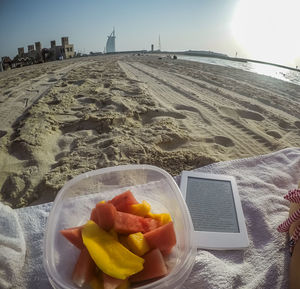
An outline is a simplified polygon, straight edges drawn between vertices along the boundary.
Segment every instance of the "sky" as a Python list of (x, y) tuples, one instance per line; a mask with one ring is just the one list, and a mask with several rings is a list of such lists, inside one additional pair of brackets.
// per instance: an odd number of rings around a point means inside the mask
[(69, 43), (74, 44), (75, 51), (85, 53), (103, 51), (108, 36), (114, 27), (116, 32), (116, 51), (150, 49), (152, 43), (157, 50), (160, 35), (162, 51), (206, 50), (223, 53), (232, 56), (244, 57), (293, 66), (300, 65), (300, 35), (297, 22), (299, 18), (300, 0), (153, 0), (149, 1), (139, 0), (53, 0), (49, 1), (41, 0), (0, 0), (0, 56), (7, 56), (14, 57), (17, 53), (17, 47), (24, 47), (27, 52), (27, 46), (41, 40), (42, 47), (50, 47), (50, 41), (55, 39), (57, 44), (61, 44), (61, 36), (69, 36)]

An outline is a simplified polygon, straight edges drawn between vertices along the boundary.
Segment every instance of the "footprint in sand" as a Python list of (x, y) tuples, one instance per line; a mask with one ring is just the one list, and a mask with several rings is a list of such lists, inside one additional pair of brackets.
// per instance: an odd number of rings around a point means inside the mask
[(233, 141), (230, 138), (222, 136), (215, 136), (214, 139), (215, 143), (216, 143), (222, 146), (227, 147), (231, 147), (235, 145)]
[(181, 105), (177, 105), (176, 104), (175, 109), (180, 110), (192, 111), (193, 112), (199, 113), (199, 110), (196, 108), (191, 106)]
[(163, 111), (155, 110), (151, 110), (153, 111), (149, 111), (144, 114), (141, 114), (141, 118), (142, 118), (144, 124), (150, 123), (154, 121), (153, 120), (160, 118), (167, 117), (171, 117), (177, 119), (185, 119), (186, 117), (186, 116), (182, 114), (177, 112)]
[(7, 134), (7, 131), (4, 131), (0, 130), (0, 138), (1, 138)]
[(279, 132), (271, 130), (272, 131), (266, 131), (267, 134), (277, 139), (278, 139), (282, 138), (281, 134)]
[(103, 88), (109, 88), (111, 85), (111, 83), (107, 82), (105, 82), (103, 86), (105, 87)]
[(280, 120), (279, 124), (278, 122), (279, 127), (283, 128), (284, 129), (292, 129), (293, 128), (291, 124), (288, 122), (282, 119), (283, 120)]
[(258, 113), (253, 111), (240, 109), (236, 109), (223, 106), (225, 107), (220, 107), (219, 110), (222, 114), (226, 114), (225, 115), (235, 119), (241, 118), (253, 120), (257, 121), (261, 121), (265, 119), (264, 116)]
[(86, 98), (82, 98), (78, 100), (82, 103), (89, 104), (97, 103), (96, 102), (98, 101), (96, 99), (92, 98), (84, 97)]
[(49, 77), (48, 82), (56, 82), (58, 80), (55, 78), (50, 78)]
[(68, 81), (68, 84), (72, 84), (75, 85), (80, 86), (85, 83), (85, 80), (72, 80)]
[(178, 148), (187, 142), (187, 140), (182, 138), (179, 136), (175, 134), (171, 136), (166, 137), (168, 138), (162, 141), (162, 142), (157, 144), (162, 150), (167, 151), (172, 151)]
[[(60, 153), (55, 156), (55, 161), (59, 161), (60, 159), (65, 157), (69, 157), (70, 153), (69, 151), (64, 151)], [(57, 166), (57, 164), (54, 164), (56, 165), (51, 168), (53, 168)]]
[(205, 141), (207, 143), (213, 143), (226, 147), (231, 147), (235, 145), (232, 139), (228, 138), (229, 137), (220, 136), (216, 136), (212, 138), (206, 138)]
[(294, 124), (296, 127), (300, 129), (300, 121), (295, 121)]
[(82, 94), (77, 94), (79, 95), (74, 95), (74, 98), (78, 99), (81, 98), (86, 97)]
[(264, 115), (259, 114), (259, 113), (248, 110), (242, 110), (238, 109), (237, 112), (241, 118), (244, 118), (253, 120), (257, 121), (261, 121), (265, 119), (263, 116)]

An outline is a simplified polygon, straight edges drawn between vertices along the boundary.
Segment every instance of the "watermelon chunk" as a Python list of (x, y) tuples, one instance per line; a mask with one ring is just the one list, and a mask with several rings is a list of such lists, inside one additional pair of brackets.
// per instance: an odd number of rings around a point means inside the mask
[(103, 283), (102, 279), (101, 279), (97, 276), (96, 276), (89, 282), (89, 286), (93, 289), (103, 289)]
[(125, 281), (124, 279), (124, 282), (115, 289), (129, 289), (130, 287), (130, 283), (127, 278)]
[(158, 225), (159, 225), (157, 221), (151, 218), (145, 218), (131, 214), (117, 211), (115, 216), (115, 220), (114, 227), (115, 231), (122, 234), (128, 234), (140, 232), (144, 233), (154, 229), (158, 227)]
[(144, 236), (150, 248), (153, 249), (158, 248), (164, 255), (168, 255), (171, 251), (172, 247), (176, 244), (176, 236), (175, 234), (173, 222), (169, 222), (168, 224), (164, 225), (144, 234)]
[(102, 273), (103, 285), (103, 289), (115, 289), (119, 288), (123, 285), (127, 284), (128, 282), (128, 280), (127, 279), (123, 280), (112, 277), (104, 273)]
[(60, 233), (69, 241), (75, 246), (79, 249), (81, 250), (85, 247), (84, 246), (82, 238), (81, 233), (82, 226), (78, 226), (78, 227), (69, 228), (64, 230), (61, 230)]
[(97, 215), (96, 208), (94, 208), (91, 213), (90, 217), (90, 221), (91, 220), (98, 224), (98, 220)]
[(143, 256), (143, 257), (145, 261), (144, 265), (144, 269), (136, 274), (131, 276), (129, 280), (132, 282), (139, 282), (148, 280), (164, 276), (167, 274), (167, 268), (165, 264), (164, 259), (159, 249), (154, 249), (148, 253)]
[(107, 231), (109, 231), (114, 225), (116, 213), (117, 212), (116, 209), (113, 204), (109, 203), (98, 203), (96, 206), (97, 222), (96, 222), (99, 226), (101, 228)]
[(96, 266), (89, 253), (87, 249), (83, 247), (80, 254), (72, 274), (72, 279), (73, 281), (77, 286), (81, 287), (85, 284), (88, 283), (94, 278), (96, 270)]
[(143, 226), (143, 231), (141, 232), (148, 232), (153, 230), (159, 227), (160, 225), (159, 221), (155, 219), (151, 218), (143, 218), (142, 217), (141, 222)]
[(137, 201), (130, 190), (127, 191), (118, 195), (112, 199), (109, 203), (112, 203), (118, 211), (130, 213), (131, 209), (131, 205), (139, 203)]
[(142, 217), (141, 217), (127, 213), (119, 212), (117, 211), (115, 218), (114, 228), (116, 232), (123, 234), (128, 234), (132, 233), (141, 232), (144, 230), (143, 224), (141, 222)]

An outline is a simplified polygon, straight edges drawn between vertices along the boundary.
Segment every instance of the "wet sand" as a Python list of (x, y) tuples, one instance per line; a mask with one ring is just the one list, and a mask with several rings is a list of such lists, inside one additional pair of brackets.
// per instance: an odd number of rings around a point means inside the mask
[(52, 201), (59, 190), (67, 180), (85, 171), (123, 164), (151, 164), (161, 167), (174, 176), (185, 170), (189, 170), (215, 162), (259, 155), (285, 148), (299, 146), (300, 140), (300, 86), (265, 76), (230, 68), (167, 58), (158, 56), (117, 55), (81, 58), (31, 66), (0, 73), (0, 200), (14, 207), (20, 207), (38, 203)]

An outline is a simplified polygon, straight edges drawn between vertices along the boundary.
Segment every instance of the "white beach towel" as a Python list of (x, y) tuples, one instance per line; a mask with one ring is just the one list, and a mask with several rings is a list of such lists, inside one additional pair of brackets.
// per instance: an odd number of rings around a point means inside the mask
[[(277, 152), (262, 156), (213, 164), (196, 170), (197, 171), (232, 175), (236, 177), (246, 222), (250, 243), (249, 248), (243, 251), (220, 251), (198, 250), (194, 267), (191, 274), (184, 284), (183, 288), (212, 289), (222, 288), (226, 289), (233, 288), (287, 288), (289, 255), (287, 244), (287, 236), (276, 231), (277, 226), (288, 216), (289, 202), (283, 199), (284, 194), (290, 189), (295, 188), (300, 178), (300, 148), (289, 148)], [(42, 259), (42, 244), (46, 221), (52, 203), (14, 210), (0, 204), (0, 288), (26, 288), (30, 289), (41, 288), (46, 289), (51, 288), (43, 268)], [(180, 182), (180, 177), (175, 177), (176, 181)]]

